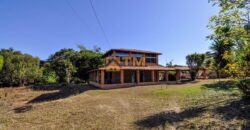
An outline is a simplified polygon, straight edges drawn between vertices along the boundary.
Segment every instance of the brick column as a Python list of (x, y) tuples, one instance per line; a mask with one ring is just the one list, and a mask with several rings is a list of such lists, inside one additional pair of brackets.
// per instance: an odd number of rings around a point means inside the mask
[(124, 70), (121, 70), (120, 73), (120, 83), (123, 84), (124, 82)]
[(181, 79), (181, 70), (176, 70), (176, 81), (182, 80)]
[(169, 78), (168, 77), (168, 71), (165, 71), (165, 76), (167, 82)]
[(99, 82), (99, 70), (96, 71), (97, 75), (96, 73), (96, 80), (98, 84)]
[(94, 71), (94, 82), (96, 82), (96, 71)]
[(136, 74), (137, 84), (140, 83), (140, 71), (138, 70), (136, 70)]
[(104, 84), (105, 82), (105, 74), (104, 70), (101, 70), (101, 84)]
[(155, 71), (153, 69), (151, 72), (151, 76), (152, 82), (155, 82)]
[(159, 79), (159, 71), (155, 71), (155, 76), (154, 74), (155, 78), (155, 81), (160, 82)]

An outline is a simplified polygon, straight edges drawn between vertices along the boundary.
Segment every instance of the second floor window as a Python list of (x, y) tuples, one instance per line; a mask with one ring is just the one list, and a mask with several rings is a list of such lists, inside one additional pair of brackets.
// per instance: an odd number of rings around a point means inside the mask
[(119, 52), (119, 51), (115, 53), (115, 56), (120, 57), (128, 57), (129, 55), (129, 53), (127, 52)]
[(158, 57), (154, 54), (146, 54), (146, 63), (157, 63), (157, 58), (155, 57)]
[(146, 63), (157, 63), (156, 58), (149, 58), (147, 57), (146, 59)]

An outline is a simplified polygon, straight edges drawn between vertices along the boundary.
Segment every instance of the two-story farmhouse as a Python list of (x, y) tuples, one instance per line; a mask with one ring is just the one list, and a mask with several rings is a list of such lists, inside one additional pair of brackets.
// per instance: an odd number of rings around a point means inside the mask
[[(171, 68), (162, 66), (158, 64), (158, 58), (161, 53), (148, 51), (129, 49), (111, 49), (104, 54), (103, 57), (105, 60), (105, 66), (89, 72), (90, 84), (104, 89), (124, 87), (139, 85), (145, 85), (165, 83), (175, 83), (181, 79), (182, 75), (182, 71), (186, 71), (189, 69), (186, 67), (177, 67)], [(175, 76), (174, 80), (169, 78), (169, 74), (170, 70), (175, 72)], [(206, 71), (204, 68), (203, 75), (206, 79)]]

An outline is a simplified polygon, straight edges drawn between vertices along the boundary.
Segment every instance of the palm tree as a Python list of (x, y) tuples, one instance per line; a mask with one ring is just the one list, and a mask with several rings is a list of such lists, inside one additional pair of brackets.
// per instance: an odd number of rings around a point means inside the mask
[(220, 75), (221, 71), (229, 62), (228, 60), (224, 58), (224, 54), (228, 51), (231, 51), (233, 49), (234, 45), (233, 43), (229, 43), (225, 44), (222, 40), (216, 39), (214, 39), (214, 41), (210, 47), (211, 52), (210, 54), (213, 58), (214, 59), (214, 63), (213, 65), (215, 70), (217, 74), (217, 77), (220, 78)]

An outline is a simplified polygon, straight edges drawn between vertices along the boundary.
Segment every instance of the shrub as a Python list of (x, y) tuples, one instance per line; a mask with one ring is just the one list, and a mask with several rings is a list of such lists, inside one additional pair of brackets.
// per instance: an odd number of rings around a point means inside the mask
[(45, 69), (43, 73), (43, 75), (41, 79), (41, 83), (45, 85), (46, 84), (52, 84), (57, 83), (58, 78), (55, 72), (47, 69)]
[(168, 77), (170, 81), (175, 81), (176, 79), (176, 71), (169, 71), (168, 73)]
[(237, 86), (242, 92), (246, 97), (250, 98), (250, 79), (246, 79), (238, 81)]

